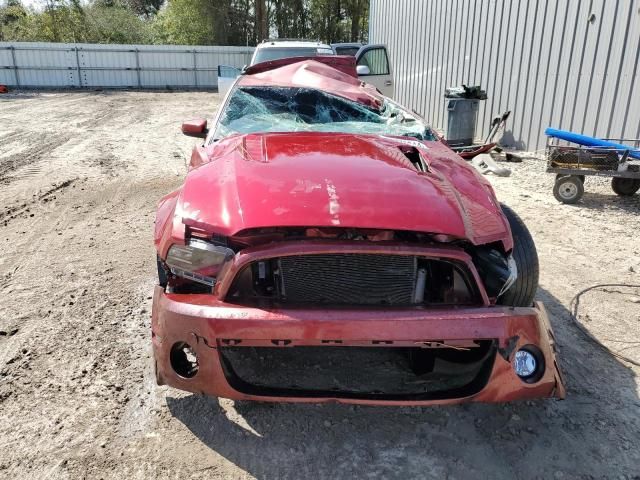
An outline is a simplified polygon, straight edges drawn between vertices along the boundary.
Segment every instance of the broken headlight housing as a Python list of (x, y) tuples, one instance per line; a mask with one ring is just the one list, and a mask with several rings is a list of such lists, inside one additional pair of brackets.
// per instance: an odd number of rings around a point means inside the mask
[(174, 275), (199, 283), (213, 287), (223, 277), (235, 254), (233, 250), (223, 246), (215, 245), (207, 241), (199, 239), (190, 239), (186, 245), (172, 245), (169, 250), (165, 263)]
[(475, 250), (473, 254), (474, 263), (483, 282), (486, 290), (489, 297), (498, 298), (511, 288), (517, 279), (517, 266), (513, 257), (511, 254), (507, 255), (494, 248), (481, 247)]

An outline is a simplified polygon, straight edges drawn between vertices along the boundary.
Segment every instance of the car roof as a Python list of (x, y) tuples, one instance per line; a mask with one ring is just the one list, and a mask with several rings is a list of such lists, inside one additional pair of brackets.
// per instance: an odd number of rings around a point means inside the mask
[(311, 47), (316, 48), (322, 48), (331, 49), (331, 47), (327, 44), (322, 43), (318, 41), (299, 40), (277, 39), (272, 40), (266, 40), (261, 43), (257, 46), (258, 49), (269, 48), (277, 48), (281, 47), (296, 48), (307, 48)]
[(384, 98), (374, 86), (363, 82), (357, 78), (355, 68), (355, 58), (350, 56), (329, 55), (321, 57), (309, 57), (287, 58), (256, 64), (247, 68), (235, 83), (239, 87), (262, 87), (307, 88), (318, 90), (356, 102), (377, 110), (383, 106)]

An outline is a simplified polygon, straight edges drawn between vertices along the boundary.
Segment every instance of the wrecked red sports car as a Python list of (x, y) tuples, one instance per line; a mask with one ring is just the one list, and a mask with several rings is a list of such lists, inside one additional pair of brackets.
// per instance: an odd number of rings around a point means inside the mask
[(531, 237), (517, 215), (497, 202), (490, 184), (445, 145), (420, 118), (356, 79), (353, 59), (342, 57), (278, 60), (250, 67), (232, 87), (209, 130), (204, 119), (183, 124), (183, 132), (206, 140), (194, 149), (184, 186), (160, 200), (155, 227), (159, 282), (154, 292), (152, 330), (157, 382), (185, 390), (235, 399), (308, 402), (338, 402), (401, 405), (447, 404), (471, 401), (498, 402), (537, 397), (564, 397), (565, 391), (556, 359), (553, 333), (542, 305), (533, 303), (538, 277), (537, 255)]

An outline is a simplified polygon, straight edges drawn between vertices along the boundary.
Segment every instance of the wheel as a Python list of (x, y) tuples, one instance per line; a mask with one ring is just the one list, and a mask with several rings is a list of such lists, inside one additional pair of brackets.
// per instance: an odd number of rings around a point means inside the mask
[(615, 193), (620, 196), (630, 196), (635, 194), (640, 188), (640, 179), (625, 178), (619, 177), (613, 177), (611, 184), (612, 188)]
[[(576, 177), (580, 179), (580, 180), (584, 185), (585, 180), (585, 176), (583, 175), (576, 175)], [(557, 174), (556, 177), (556, 181), (563, 177), (564, 177), (568, 176), (564, 174)]]
[(503, 212), (509, 223), (513, 239), (514, 245), (512, 255), (517, 267), (517, 278), (515, 282), (498, 300), (499, 304), (517, 307), (527, 307), (532, 305), (538, 285), (539, 273), (539, 264), (537, 252), (532, 236), (524, 223), (514, 211), (505, 205), (501, 205)]
[(157, 255), (157, 263), (158, 279), (158, 283), (161, 287), (166, 288), (168, 282), (168, 278), (167, 273), (161, 262), (159, 255)]
[(561, 202), (567, 204), (575, 204), (581, 199), (584, 193), (584, 186), (582, 181), (576, 176), (564, 176), (557, 179), (553, 189), (553, 193), (556, 199)]

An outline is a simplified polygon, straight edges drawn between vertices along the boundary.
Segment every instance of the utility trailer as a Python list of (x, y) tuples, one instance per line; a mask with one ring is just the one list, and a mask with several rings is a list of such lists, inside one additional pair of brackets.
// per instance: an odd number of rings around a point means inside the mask
[[(546, 154), (547, 164), (546, 172), (556, 174), (556, 178), (552, 193), (558, 201), (568, 204), (575, 204), (581, 199), (584, 193), (585, 176), (611, 177), (612, 190), (619, 196), (630, 196), (635, 194), (640, 188), (640, 139), (599, 139), (560, 130), (548, 128), (545, 132), (547, 136)], [(577, 145), (561, 145), (562, 140)]]

